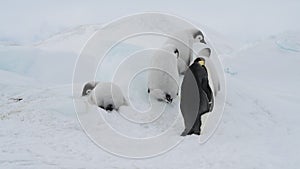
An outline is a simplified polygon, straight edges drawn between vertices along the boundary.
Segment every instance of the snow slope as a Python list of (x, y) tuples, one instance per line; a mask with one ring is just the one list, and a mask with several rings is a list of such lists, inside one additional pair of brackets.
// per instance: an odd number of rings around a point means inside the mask
[[(202, 168), (223, 169), (242, 168), (249, 169), (256, 168), (269, 169), (284, 168), (293, 169), (299, 168), (300, 164), (297, 157), (300, 152), (298, 145), (300, 140), (299, 121), (299, 101), (300, 69), (298, 65), (300, 61), (299, 48), (300, 41), (299, 32), (288, 32), (266, 38), (250, 44), (246, 44), (240, 49), (231, 48), (229, 44), (225, 44), (226, 39), (215, 34), (211, 35), (207, 34), (217, 46), (226, 73), (227, 85), (227, 99), (224, 113), (221, 123), (213, 136), (206, 144), (200, 144), (197, 136), (188, 136), (177, 146), (168, 152), (156, 157), (139, 160), (129, 159), (118, 157), (104, 151), (94, 144), (86, 135), (81, 128), (74, 112), (72, 91), (70, 83), (76, 58), (83, 39), (87, 39), (98, 26), (91, 26), (83, 26), (58, 35), (37, 45), (23, 46), (8, 46), (4, 45), (0, 47), (0, 91), (1, 95), (0, 102), (0, 168), (112, 168), (141, 168), (145, 169), (166, 168)], [(109, 114), (104, 113), (107, 119), (114, 125), (125, 132), (127, 123), (113, 120), (120, 115), (114, 112)], [(157, 128), (150, 130), (148, 134), (154, 134), (167, 123), (159, 123)], [(135, 136), (140, 133), (136, 131), (132, 132)], [(24, 99), (16, 102), (17, 97)], [(141, 125), (141, 129), (147, 127)]]

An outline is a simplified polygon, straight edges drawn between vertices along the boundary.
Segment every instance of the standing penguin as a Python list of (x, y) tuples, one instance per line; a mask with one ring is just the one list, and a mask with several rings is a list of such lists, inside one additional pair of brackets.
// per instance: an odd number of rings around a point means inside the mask
[[(185, 73), (181, 88), (181, 97), (180, 108), (184, 119), (185, 129), (181, 135), (184, 136), (193, 134), (200, 135), (202, 122), (201, 121), (201, 116), (206, 113), (212, 111), (213, 107), (213, 94), (211, 89), (209, 85), (208, 77), (208, 73), (205, 64), (205, 59), (200, 57), (199, 57), (194, 60), (194, 62)], [(202, 50), (202, 53), (207, 53), (210, 55), (211, 51), (208, 47)]]
[(171, 38), (167, 40), (165, 44), (173, 44), (178, 49), (179, 53), (179, 55), (177, 59), (177, 65), (179, 74), (184, 74), (193, 59), (193, 46), (195, 43), (199, 43), (206, 44), (203, 33), (200, 30), (196, 29), (187, 29), (176, 33), (172, 35), (175, 38)]

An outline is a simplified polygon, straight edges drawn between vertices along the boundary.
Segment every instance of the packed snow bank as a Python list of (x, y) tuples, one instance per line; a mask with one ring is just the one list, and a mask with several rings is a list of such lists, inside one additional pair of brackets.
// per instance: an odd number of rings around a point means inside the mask
[[(300, 84), (300, 79), (298, 67), (298, 64), (300, 60), (299, 53), (291, 50), (282, 49), (282, 46), (289, 46), (292, 48), (291, 42), (295, 45), (300, 42), (299, 33), (295, 32), (295, 33), (288, 32), (276, 36), (272, 36), (260, 41), (254, 43), (249, 45), (241, 50), (233, 54), (233, 57), (224, 60), (225, 65), (229, 65), (224, 68), (230, 71), (235, 72), (236, 76), (235, 77), (248, 83), (248, 85), (255, 85), (258, 89), (265, 88), (272, 89), (274, 94), (277, 92), (284, 92), (288, 93), (292, 95), (300, 95), (299, 90), (296, 90)], [(278, 46), (279, 41), (282, 45)]]
[(286, 32), (279, 36), (278, 41), (277, 39), (276, 43), (280, 49), (285, 50), (292, 52), (300, 52), (300, 49), (299, 32)]
[(59, 84), (71, 84), (72, 80), (73, 72), (77, 57), (80, 53), (80, 49), (84, 46), (85, 42), (98, 30), (103, 26), (99, 25), (83, 25), (78, 27), (59, 33), (47, 39), (36, 44), (28, 45), (1, 44), (0, 49), (0, 70), (4, 70), (9, 72), (13, 72), (26, 77), (35, 79), (39, 83), (56, 85)]
[[(227, 100), (224, 115), (220, 125), (211, 139), (204, 144), (200, 145), (198, 136), (188, 136), (177, 146), (169, 152), (159, 156), (142, 160), (124, 159), (107, 153), (91, 142), (82, 130), (78, 122), (74, 111), (71, 85), (58, 85), (65, 82), (69, 70), (64, 68), (73, 66), (64, 64), (75, 62), (76, 54), (72, 52), (67, 56), (57, 51), (50, 51), (19, 47), (1, 47), (0, 68), (0, 91), (1, 95), (0, 102), (0, 168), (142, 168), (146, 169), (155, 168), (202, 168), (223, 169), (242, 168), (248, 169), (257, 168), (271, 169), (282, 168), (297, 169), (300, 164), (298, 158), (299, 150), (297, 146), (300, 140), (299, 129), (299, 104), (300, 100), (298, 87), (299, 83), (299, 52), (284, 50), (278, 45), (278, 41), (283, 45), (291, 47), (291, 45), (280, 39), (295, 37), (293, 42), (299, 42), (298, 32), (287, 37), (283, 34), (265, 39), (238, 50), (225, 54), (222, 59), (225, 68), (227, 83)], [(99, 110), (111, 123), (122, 130), (126, 130), (126, 124), (118, 120), (114, 121), (119, 114), (115, 112), (108, 114)], [(53, 86), (36, 84), (36, 80), (59, 83)], [(39, 51), (49, 59), (46, 63), (39, 58)], [(56, 62), (61, 57), (65, 57), (66, 62)], [(132, 135), (138, 136), (138, 131), (130, 131)], [(10, 98), (24, 98), (20, 102)], [(227, 41), (221, 38), (222, 43)], [(214, 41), (218, 41), (217, 36)], [(81, 90), (81, 85), (77, 90)], [(167, 124), (162, 122), (162, 126)]]
[(38, 83), (55, 84), (62, 84), (71, 83), (74, 66), (76, 59), (76, 54), (68, 52), (52, 52), (41, 50), (37, 48), (31, 47), (0, 47), (0, 70), (8, 71), (9, 72), (13, 72), (22, 76), (26, 76), (26, 77), (35, 79)]
[(74, 52), (78, 54), (79, 54), (80, 50), (85, 44), (88, 39), (98, 30), (103, 26), (100, 25), (83, 25), (67, 30), (60, 33), (56, 34), (49, 38), (36, 44), (34, 44), (34, 46), (40, 49), (49, 51), (54, 52), (52, 51), (63, 52)]

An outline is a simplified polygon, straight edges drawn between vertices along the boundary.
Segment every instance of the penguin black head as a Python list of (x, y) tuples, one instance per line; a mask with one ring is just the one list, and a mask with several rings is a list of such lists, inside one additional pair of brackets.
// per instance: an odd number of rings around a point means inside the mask
[(89, 82), (85, 84), (82, 92), (82, 96), (86, 96), (87, 95), (94, 89), (97, 84), (96, 82)]
[(199, 57), (195, 59), (194, 62), (195, 63), (197, 63), (201, 65), (202, 66), (206, 65), (205, 64), (205, 59), (201, 57)]
[(197, 42), (198, 42), (202, 43), (207, 44), (204, 39), (204, 37), (203, 33), (199, 30), (197, 30), (193, 35), (194, 40)]

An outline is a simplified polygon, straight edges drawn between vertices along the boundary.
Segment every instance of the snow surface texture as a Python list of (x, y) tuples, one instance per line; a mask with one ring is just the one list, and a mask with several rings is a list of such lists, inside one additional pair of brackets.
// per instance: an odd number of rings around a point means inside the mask
[[(299, 114), (300, 93), (298, 88), (300, 84), (299, 67), (300, 60), (299, 45), (300, 41), (299, 32), (289, 32), (273, 36), (245, 45), (238, 49), (231, 47), (229, 42), (208, 29), (204, 30), (219, 52), (226, 73), (227, 85), (227, 99), (224, 113), (221, 123), (213, 136), (207, 143), (200, 145), (197, 136), (187, 136), (178, 146), (166, 153), (156, 157), (140, 160), (129, 159), (118, 157), (104, 151), (94, 144), (86, 135), (81, 128), (74, 112), (71, 81), (74, 66), (80, 47), (87, 38), (94, 32), (95, 25), (77, 28), (69, 32), (65, 32), (37, 45), (21, 46), (8, 46), (4, 45), (0, 47), (0, 97), (0, 168), (8, 169), (13, 168), (114, 168), (141, 168), (145, 169), (166, 168), (197, 168), (226, 169), (239, 168), (250, 169), (254, 168), (271, 169), (282, 168), (295, 169), (299, 168), (300, 164), (298, 157), (300, 150), (298, 146), (300, 141)], [(121, 124), (113, 119), (121, 114), (114, 112), (108, 114), (103, 112), (107, 120), (124, 130), (125, 123)], [(136, 104), (142, 109), (147, 108), (147, 104), (141, 105), (135, 100)], [(139, 135), (138, 131), (131, 131), (134, 136)], [(156, 125), (165, 126), (169, 125), (164, 122)], [(131, 48), (121, 47), (123, 51), (136, 47)], [(157, 134), (155, 129), (150, 134)], [(146, 128), (150, 126), (140, 126)]]

